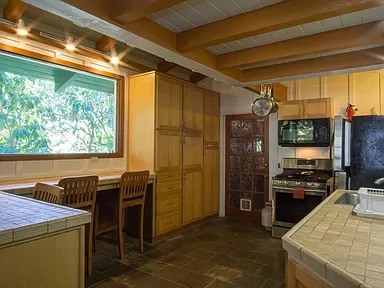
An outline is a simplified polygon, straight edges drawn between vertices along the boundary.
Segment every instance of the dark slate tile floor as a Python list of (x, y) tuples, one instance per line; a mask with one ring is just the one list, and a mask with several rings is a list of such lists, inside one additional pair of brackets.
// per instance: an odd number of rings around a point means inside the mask
[(94, 254), (92, 275), (86, 277), (86, 287), (109, 288), (180, 288), (184, 287), (199, 288), (230, 288), (234, 287), (253, 288), (284, 288), (284, 273), (285, 253), (281, 245), (281, 240), (272, 238), (270, 232), (256, 225), (226, 218), (214, 218), (198, 226), (171, 236), (160, 242), (145, 245), (145, 251), (142, 255), (138, 250), (138, 241), (133, 238), (127, 238), (125, 247), (126, 253), (124, 260), (119, 260), (117, 245), (97, 240), (97, 253)]

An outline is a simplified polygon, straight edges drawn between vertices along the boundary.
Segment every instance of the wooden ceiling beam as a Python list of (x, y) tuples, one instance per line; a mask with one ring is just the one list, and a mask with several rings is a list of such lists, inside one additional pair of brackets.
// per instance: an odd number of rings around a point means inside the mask
[(342, 0), (292, 0), (288, 1), (284, 1), (245, 13), (234, 16), (208, 24), (184, 31), (177, 34), (177, 49), (182, 52), (191, 51), (208, 47), (227, 42), (241, 39), (260, 34), (274, 31), (314, 21), (328, 18), (344, 14), (384, 5), (384, 1), (372, 0), (352, 0), (348, 1)]
[(114, 48), (118, 41), (116, 39), (109, 37), (105, 35), (102, 35), (97, 41), (95, 46), (96, 48), (97, 49), (102, 51), (105, 52), (109, 51)]
[(309, 59), (286, 63), (251, 69), (243, 71), (243, 78), (244, 82), (253, 82), (266, 83), (276, 81), (275, 79), (283, 79), (287, 77), (293, 77), (339, 71), (349, 69), (373, 66), (378, 65), (384, 65), (384, 47), (373, 48), (345, 53)]
[(287, 40), (266, 45), (260, 46), (226, 54), (218, 55), (217, 66), (218, 69), (225, 69), (265, 63), (272, 61), (277, 61), (291, 58), (308, 56), (309, 55), (356, 47), (360, 47), (365, 46), (384, 43), (384, 20), (369, 23), (331, 31), (316, 34)]
[(164, 73), (166, 73), (173, 68), (177, 66), (177, 64), (172, 62), (169, 62), (165, 60), (161, 61), (161, 62), (157, 64), (157, 71)]
[(27, 8), (28, 6), (29, 5), (19, 0), (9, 0), (5, 8), (4, 9), (4, 18), (8, 20), (16, 23), (20, 19)]
[(144, 17), (146, 17), (157, 12), (178, 4), (183, 2), (186, 0), (112, 0), (111, 7), (111, 18), (119, 22), (124, 24), (132, 22)]

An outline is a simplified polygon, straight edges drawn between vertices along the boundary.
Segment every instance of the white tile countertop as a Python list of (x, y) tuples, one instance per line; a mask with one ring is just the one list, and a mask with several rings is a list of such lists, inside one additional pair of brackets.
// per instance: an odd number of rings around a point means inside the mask
[(59, 231), (78, 226), (91, 222), (91, 213), (81, 210), (40, 201), (0, 191), (0, 246), (5, 245), (50, 233)]
[(334, 204), (335, 200), (345, 192), (355, 192), (357, 191), (336, 190), (309, 214), (284, 235), (282, 239), (283, 246), (289, 256), (335, 287), (344, 287), (375, 288), (384, 287), (384, 220), (359, 217), (351, 214), (353, 205)]

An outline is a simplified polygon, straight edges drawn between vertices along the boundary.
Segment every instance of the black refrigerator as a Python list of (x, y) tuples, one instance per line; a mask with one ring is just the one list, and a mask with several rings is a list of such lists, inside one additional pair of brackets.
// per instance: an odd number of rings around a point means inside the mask
[(384, 189), (384, 116), (354, 116), (351, 121), (350, 158), (350, 189), (357, 190), (361, 187), (378, 188)]

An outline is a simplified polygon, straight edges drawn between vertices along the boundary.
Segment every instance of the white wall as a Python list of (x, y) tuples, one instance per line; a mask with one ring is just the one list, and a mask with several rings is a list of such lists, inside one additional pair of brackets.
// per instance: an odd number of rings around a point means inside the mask
[[(29, 161), (0, 161), (0, 181), (7, 181), (58, 176), (69, 175), (74, 175), (94, 173), (108, 173), (116, 171), (121, 171), (126, 169), (127, 157), (125, 149), (123, 158), (83, 159), (51, 160)], [(120, 68), (118, 70), (108, 63), (81, 56), (74, 53), (68, 52), (62, 49), (58, 49), (29, 40), (16, 35), (11, 35), (4, 32), (0, 31), (0, 43), (19, 48), (82, 65), (121, 75), (131, 75), (134, 71), (125, 70)], [(124, 143), (124, 147), (127, 147), (127, 140), (125, 135)], [(127, 93), (127, 88), (124, 92)]]

